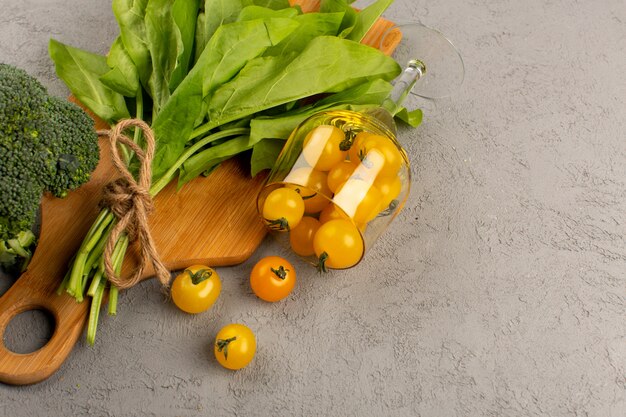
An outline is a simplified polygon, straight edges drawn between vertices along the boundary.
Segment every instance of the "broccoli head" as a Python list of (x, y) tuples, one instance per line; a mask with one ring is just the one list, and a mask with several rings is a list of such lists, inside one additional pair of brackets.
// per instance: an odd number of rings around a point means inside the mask
[(89, 180), (91, 174), (95, 169), (99, 160), (99, 150), (97, 134), (94, 129), (94, 122), (81, 108), (65, 100), (55, 97), (49, 97), (48, 104), (49, 126), (52, 127), (48, 149), (51, 150), (51, 158), (56, 173), (47, 179), (44, 185), (46, 190), (59, 197), (65, 196), (68, 190), (74, 190)]
[(16, 242), (31, 242), (31, 239), (18, 239), (32, 229), (43, 193), (47, 191), (59, 197), (87, 182), (99, 159), (99, 149), (93, 121), (80, 107), (59, 98), (48, 95), (46, 90), (35, 78), (18, 68), (0, 63), (0, 196), (0, 246), (9, 247), (8, 241), (15, 250)]

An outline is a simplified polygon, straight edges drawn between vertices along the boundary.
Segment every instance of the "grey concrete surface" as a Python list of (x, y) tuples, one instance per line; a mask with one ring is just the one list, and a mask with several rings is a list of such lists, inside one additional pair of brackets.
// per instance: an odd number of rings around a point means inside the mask
[[(293, 258), (300, 278), (296, 290), (286, 301), (269, 305), (254, 298), (246, 279), (255, 261), (268, 254), (289, 255), (268, 239), (246, 264), (218, 270), (223, 279), (223, 294), (212, 311), (191, 318), (164, 301), (155, 282), (147, 282), (121, 295), (118, 317), (101, 321), (96, 347), (90, 348), (81, 340), (61, 369), (46, 382), (26, 387), (0, 386), (0, 416), (102, 415), (107, 416), (563, 416), (626, 417), (626, 72), (626, 5), (623, 0), (587, 1), (542, 0), (432, 1), (397, 0), (386, 15), (394, 20), (419, 20), (446, 33), (462, 51), (467, 71), (466, 84), (454, 98), (427, 106), (425, 121), (418, 129), (399, 132), (412, 160), (413, 189), (405, 210), (357, 268), (323, 277)], [(109, 2), (92, 0), (0, 0), (0, 60), (19, 65), (40, 78), (53, 93), (66, 96), (67, 90), (55, 76), (46, 48), (50, 37), (103, 54), (117, 32)], [(259, 352), (247, 369), (230, 373), (216, 365), (209, 348), (217, 329), (230, 322), (244, 322), (256, 332)], [(21, 320), (4, 339), (17, 345), (39, 331), (27, 320)]]

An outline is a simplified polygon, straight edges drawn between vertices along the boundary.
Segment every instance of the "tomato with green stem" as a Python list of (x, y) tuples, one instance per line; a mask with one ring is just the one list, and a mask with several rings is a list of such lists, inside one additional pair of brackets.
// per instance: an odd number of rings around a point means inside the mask
[(253, 291), (258, 297), (265, 301), (274, 302), (281, 300), (288, 296), (294, 288), (296, 281), (296, 273), (294, 267), (286, 260), (277, 256), (268, 256), (258, 261), (253, 268), (250, 275), (250, 284)]
[(313, 214), (319, 212), (327, 206), (332, 196), (332, 192), (328, 186), (327, 181), (327, 173), (308, 167), (300, 167), (290, 172), (285, 179), (284, 182), (288, 183), (287, 187), (293, 189), (299, 193), (304, 201), (305, 213)]
[(192, 265), (186, 269), (174, 279), (171, 288), (171, 296), (174, 303), (180, 310), (191, 314), (195, 314), (203, 312), (209, 309), (216, 301), (221, 291), (221, 281), (219, 276), (215, 270), (207, 266), (201, 265)]
[(392, 140), (385, 136), (361, 132), (356, 137), (349, 151), (349, 157), (351, 161), (357, 162), (366, 160), (368, 154), (374, 150), (383, 157), (384, 161), (378, 175), (383, 176), (392, 176), (397, 174), (402, 164), (406, 160), (406, 156)]
[(271, 191), (266, 198), (263, 204), (262, 214), (265, 221), (269, 228), (276, 231), (288, 231), (299, 223), (302, 218), (305, 209), (304, 202), (301, 195), (296, 191), (290, 188), (282, 187)]
[(214, 354), (218, 362), (225, 368), (233, 370), (237, 370), (243, 368), (249, 364), (254, 357), (256, 350), (256, 341), (255, 336), (251, 329), (242, 324), (228, 324), (217, 333), (214, 345)]
[(402, 188), (402, 183), (400, 179), (397, 175), (392, 176), (385, 176), (376, 178), (373, 184), (381, 193), (382, 197), (382, 202), (381, 206), (383, 210), (389, 208), (392, 202), (396, 200), (400, 193)]
[(362, 237), (358, 229), (351, 221), (342, 219), (335, 219), (321, 225), (314, 237), (314, 247), (315, 253), (318, 258), (318, 267), (320, 271), (326, 272), (328, 268), (333, 268), (340, 269), (352, 267), (358, 263), (362, 257), (364, 252), (364, 245)]

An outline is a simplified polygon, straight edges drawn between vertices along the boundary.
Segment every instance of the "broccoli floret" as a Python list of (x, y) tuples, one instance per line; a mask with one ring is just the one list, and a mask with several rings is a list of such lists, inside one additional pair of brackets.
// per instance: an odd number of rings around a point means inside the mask
[[(28, 258), (35, 240), (26, 238), (33, 227), (43, 192), (48, 191), (59, 197), (87, 182), (99, 159), (99, 149), (93, 121), (81, 108), (67, 101), (48, 95), (44, 87), (34, 78), (21, 69), (0, 63), (0, 196), (0, 251), (2, 255), (0, 262), (6, 269), (8, 263), (22, 262)], [(21, 243), (29, 245), (22, 250), (18, 247)]]
[(72, 103), (55, 97), (49, 97), (48, 112), (53, 137), (49, 149), (53, 150), (53, 161), (56, 172), (45, 184), (45, 189), (60, 197), (66, 196), (68, 190), (74, 190), (89, 180), (91, 173), (97, 166), (99, 159), (99, 148), (93, 120), (80, 108)]

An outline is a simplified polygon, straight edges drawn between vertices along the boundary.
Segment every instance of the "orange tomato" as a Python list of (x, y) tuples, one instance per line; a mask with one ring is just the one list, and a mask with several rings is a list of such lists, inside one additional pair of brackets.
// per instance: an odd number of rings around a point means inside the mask
[(292, 250), (297, 254), (304, 257), (314, 255), (313, 240), (314, 236), (321, 224), (317, 219), (308, 216), (304, 216), (298, 225), (298, 226), (291, 230), (289, 237)]

